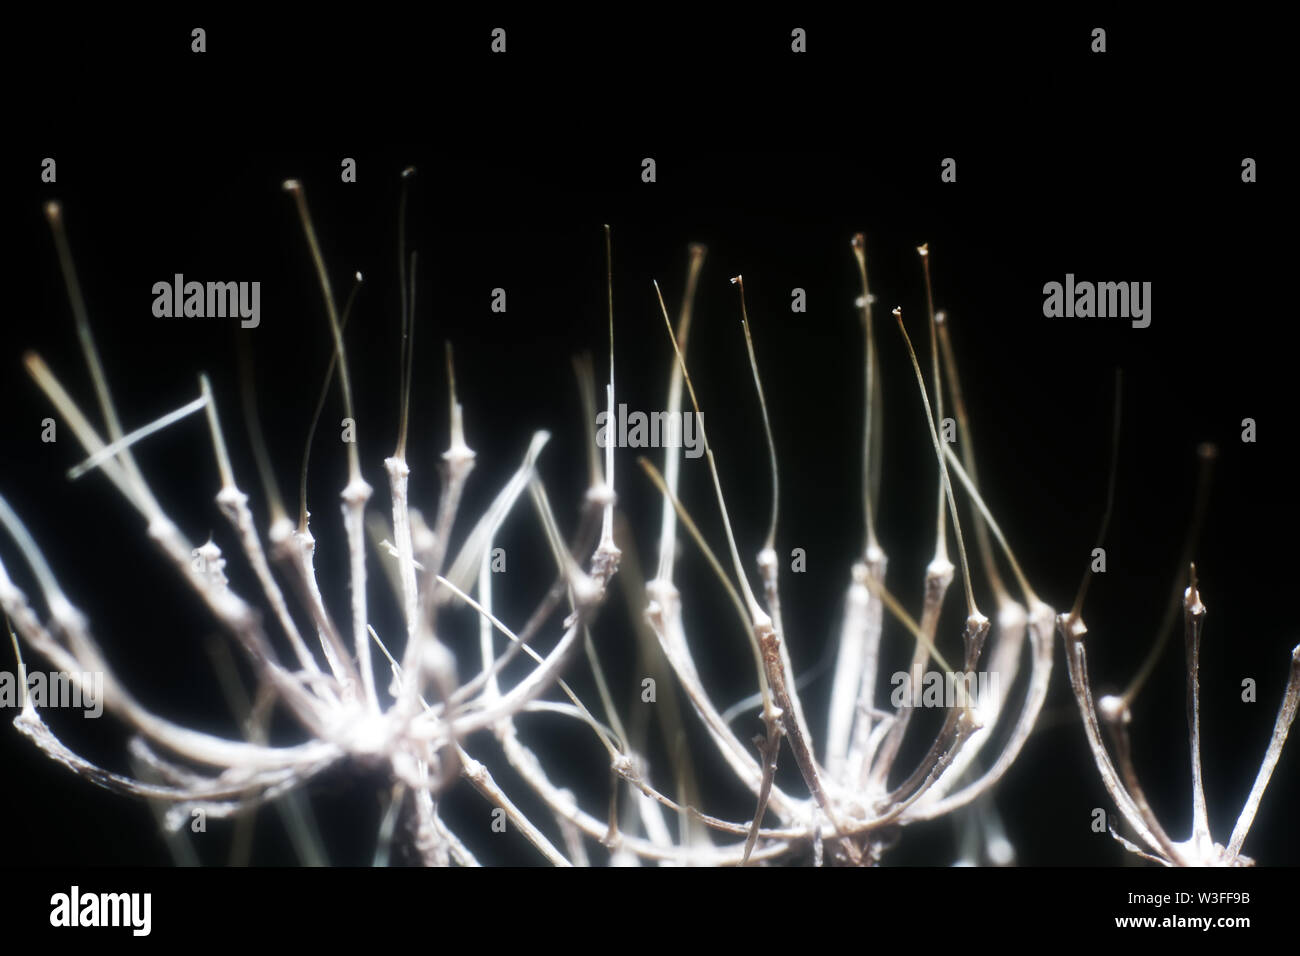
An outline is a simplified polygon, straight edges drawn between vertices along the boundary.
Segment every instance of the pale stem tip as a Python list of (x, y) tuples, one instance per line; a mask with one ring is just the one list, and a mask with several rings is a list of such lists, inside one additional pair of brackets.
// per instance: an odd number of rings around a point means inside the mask
[(1057, 620), (1058, 626), (1064, 636), (1073, 641), (1081, 641), (1088, 629), (1080, 616), (1072, 612), (1058, 615)]
[(1131, 713), (1123, 697), (1118, 695), (1104, 695), (1097, 700), (1097, 712), (1102, 721), (1108, 724), (1128, 724), (1131, 719)]

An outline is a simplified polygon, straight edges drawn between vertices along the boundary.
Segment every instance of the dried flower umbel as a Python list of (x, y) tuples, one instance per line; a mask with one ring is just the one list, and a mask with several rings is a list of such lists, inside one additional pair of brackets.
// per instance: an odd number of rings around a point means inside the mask
[[(783, 859), (874, 865), (908, 824), (940, 818), (988, 793), (1016, 759), (1043, 704), (1051, 674), (1053, 611), (1033, 592), (978, 490), (970, 430), (945, 317), (932, 308), (927, 247), (921, 246), (929, 308), (931, 383), (928, 387), (898, 310), (893, 310), (911, 358), (938, 467), (935, 555), (925, 571), (921, 618), (912, 620), (884, 586), (887, 557), (876, 534), (881, 462), (880, 378), (863, 237), (851, 244), (861, 276), (866, 383), (863, 446), (864, 547), (851, 570), (828, 721), (820, 747), (804, 716), (787, 645), (800, 637), (782, 618), (777, 557), (777, 458), (739, 277), (742, 324), (767, 434), (773, 496), (767, 539), (756, 560), (760, 586), (753, 589), (737, 549), (712, 449), (699, 425), (726, 534), (730, 576), (678, 499), (680, 449), (666, 448), (662, 471), (641, 459), (664, 498), (657, 571), (644, 585), (646, 619), (664, 659), (721, 757), (757, 800), (752, 820), (722, 820), (652, 784), (646, 761), (633, 747), (609, 693), (589, 628), (623, 556), (615, 543), (614, 442), (607, 442), (602, 462), (594, 437), (595, 389), (590, 368), (579, 370), (588, 423), (591, 480), (574, 546), (565, 545), (534, 465), (549, 435), (537, 432), (520, 467), (452, 549), (462, 492), (476, 458), (466, 441), (448, 353), (451, 441), (443, 457), (444, 485), (430, 528), (408, 504), (406, 446), (414, 322), (414, 259), (398, 241), (403, 299), (402, 411), (395, 454), (385, 461), (391, 492), (391, 524), (366, 509), (372, 490), (362, 475), (357, 444), (348, 444), (349, 478), (340, 498), (350, 566), (350, 627), (339, 627), (315, 576), (304, 481), (297, 525), (286, 515), (263, 460), (269, 520), (264, 545), (247, 498), (236, 483), (207, 379), (197, 400), (150, 425), (127, 434), (118, 419), (94, 343), (57, 203), (46, 208), (104, 425), (94, 426), (38, 356), (29, 353), (25, 365), (90, 456), (78, 471), (100, 470), (140, 514), (162, 554), (245, 654), (262, 688), (245, 740), (226, 739), (178, 725), (140, 706), (114, 671), (18, 517), (0, 498), (0, 520), (30, 567), (49, 613), (43, 620), (0, 562), (0, 605), (27, 646), (69, 675), (103, 672), (105, 706), (132, 730), (136, 778), (109, 772), (73, 753), (54, 736), (29, 698), (14, 724), (50, 757), (98, 785), (166, 803), (172, 830), (200, 811), (210, 816), (236, 816), (294, 791), (345, 757), (387, 767), (394, 796), (378, 839), (382, 861), (408, 794), (414, 806), (414, 842), (425, 863), (475, 865), (475, 854), (439, 815), (439, 799), (460, 777), (468, 780), (550, 863), (587, 864), (595, 846), (605, 847), (610, 861), (722, 865)], [(267, 614), (232, 590), (223, 571), (226, 558), (213, 541), (196, 549), (158, 504), (132, 456), (131, 444), (199, 409), (206, 413), (222, 486), (215, 498), (260, 586)], [(673, 571), (680, 523), (704, 552), (750, 640), (765, 732), (752, 746), (738, 738), (698, 675)], [(983, 662), (1001, 678), (982, 696), (963, 684), (939, 731), (914, 767), (899, 765), (915, 702), (883, 708), (876, 697), (886, 609), (905, 626), (915, 644), (909, 672), (917, 682), (931, 660), (952, 671), (935, 645), (941, 608), (959, 566), (965, 607), (962, 672), (973, 673)], [(527, 490), (556, 563), (555, 584), (522, 628), (515, 630), (493, 615), (489, 557), (502, 522)], [(516, 729), (521, 716), (538, 712), (558, 713), (588, 726), (609, 755), (609, 807), (590, 813), (559, 785)], [(395, 580), (406, 632), (399, 660), (373, 628), (366, 604), (366, 527)], [(352, 298), (340, 314), (300, 184), (284, 184), (295, 202), (321, 286), (344, 404), (350, 418), (352, 398), (343, 338)], [(495, 735), (509, 764), (552, 814), (561, 845), (517, 807), (469, 747), (481, 731)], [(683, 383), (700, 413), (685, 361), (694, 294), (705, 252), (692, 246), (686, 293), (676, 329), (659, 301), (674, 352), (666, 407), (673, 416), (681, 411)], [(975, 603), (953, 477), (971, 505), (979, 558), (996, 604), (992, 623)], [(445, 607), (469, 606), (478, 615), (480, 662), (452, 653)], [(581, 647), (600, 691), (602, 716), (595, 715), (560, 677)], [(301, 743), (275, 747), (265, 742), (266, 712), (284, 706), (301, 727)], [(789, 793), (773, 781), (784, 740), (789, 746), (808, 793)], [(939, 439), (946, 390), (954, 405), (962, 457)], [(502, 672), (522, 652), (537, 664), (521, 680), (503, 687)], [(994, 559), (996, 539), (1024, 601), (1011, 598)], [(1026, 647), (1031, 670), (1022, 701), (1008, 699)], [(386, 690), (375, 681), (371, 642), (387, 660), (393, 677)], [(548, 651), (535, 650), (562, 605), (567, 608)], [(614, 411), (612, 272), (611, 268), (609, 415)], [(979, 773), (974, 762), (996, 738), (1000, 743)], [(958, 549), (958, 566), (948, 556), (948, 521)], [(674, 767), (679, 793), (690, 768)], [(399, 231), (405, 235), (405, 174)], [(567, 700), (545, 699), (557, 686)]]
[[(1095, 700), (1088, 672), (1084, 637), (1088, 632), (1080, 614), (1090, 575), (1085, 575), (1072, 611), (1058, 615), (1057, 625), (1063, 640), (1072, 691), (1080, 710), (1088, 743), (1105, 787), (1139, 842), (1135, 843), (1111, 829), (1111, 835), (1129, 851), (1145, 859), (1168, 866), (1253, 866), (1255, 861), (1241, 852), (1300, 705), (1300, 644), (1292, 650), (1290, 672), (1270, 741), (1253, 785), (1226, 846), (1215, 842), (1210, 832), (1201, 761), (1199, 661), (1201, 636), (1206, 610), (1199, 593), (1195, 563), (1189, 563), (1204, 512), (1210, 467), (1218, 452), (1208, 442), (1197, 449), (1201, 464), (1196, 512), (1189, 526), (1182, 560), (1189, 568), (1188, 583), (1179, 600), (1171, 601), (1158, 638), (1136, 676), (1122, 694), (1107, 695)], [(1132, 704), (1148, 676), (1172, 628), (1179, 604), (1182, 610), (1187, 683), (1186, 705), (1192, 774), (1192, 832), (1185, 841), (1173, 842), (1154, 813), (1136, 774), (1129, 734)], [(1106, 727), (1114, 760), (1101, 738), (1100, 727)], [(1100, 535), (1104, 538), (1110, 514), (1109, 502)], [(1113, 498), (1114, 474), (1112, 469), (1111, 494)]]

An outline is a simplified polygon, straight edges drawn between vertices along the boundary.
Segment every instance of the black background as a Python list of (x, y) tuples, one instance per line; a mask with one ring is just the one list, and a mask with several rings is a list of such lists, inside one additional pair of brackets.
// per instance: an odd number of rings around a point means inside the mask
[[(1072, 602), (1104, 509), (1114, 368), (1124, 369), (1124, 418), (1108, 573), (1093, 583), (1086, 608), (1091, 666), (1099, 688), (1121, 687), (1142, 661), (1164, 609), (1194, 496), (1196, 443), (1213, 440), (1221, 450), (1198, 564), (1208, 616), (1202, 658), (1204, 763), (1213, 832), (1225, 843), (1268, 741), (1295, 636), (1290, 600), (1296, 520), (1288, 453), (1292, 354), (1287, 247), (1272, 224), (1285, 214), (1268, 26), (1138, 23), (1103, 14), (1053, 19), (758, 17), (709, 23), (667, 10), (618, 24), (579, 17), (508, 21), (510, 53), (487, 54), (492, 18), (309, 24), (207, 19), (209, 53), (189, 54), (189, 22), (15, 24), (8, 43), (29, 49), (7, 154), (10, 313), (0, 354), (0, 490), (29, 525), (63, 583), (140, 699), (177, 720), (233, 733), (205, 645), (214, 632), (149, 546), (140, 523), (101, 476), (63, 480), (78, 455), (66, 430), (54, 446), (38, 441), (47, 403), (21, 369), (23, 351), (37, 349), (82, 402), (92, 402), (41, 203), (59, 198), (121, 419), (131, 428), (193, 398), (200, 369), (211, 374), (242, 485), (265, 515), (239, 413), (236, 335), (254, 343), (260, 411), (284, 496), (293, 501), (302, 439), (331, 349), (315, 278), (283, 179), (303, 181), (340, 299), (354, 270), (367, 276), (348, 335), (362, 462), (382, 510), (397, 409), (396, 212), (400, 169), (414, 164), (409, 243), (419, 251), (412, 493), (431, 511), (448, 426), (441, 340), (452, 341), (468, 440), (479, 456), (463, 515), (478, 514), (519, 461), (533, 430), (553, 431), (541, 470), (565, 530), (573, 530), (586, 478), (581, 419), (569, 356), (589, 349), (605, 369), (603, 222), (613, 226), (617, 397), (633, 408), (660, 408), (672, 354), (649, 282), (657, 277), (673, 312), (681, 296), (688, 241), (708, 244), (690, 358), (743, 556), (760, 546), (771, 489), (731, 276), (742, 272), (782, 464), (780, 551), (807, 549), (808, 573), (783, 577), (786, 624), (797, 672), (826, 661), (852, 556), (860, 547), (861, 342), (850, 235), (865, 231), (885, 372), (885, 473), (881, 525), (893, 590), (914, 610), (933, 537), (934, 468), (914, 379), (888, 309), (899, 304), (921, 344), (925, 297), (916, 244), (929, 242), (937, 305), (950, 315), (988, 497), (1037, 589), (1057, 608)], [(1036, 732), (995, 797), (1022, 864), (1127, 863), (1116, 843), (1089, 830), (1092, 807), (1112, 809), (1087, 750), (1058, 649), (1053, 687)], [(16, 857), (46, 864), (167, 863), (149, 810), (72, 778), (10, 730), (1, 738), (8, 845)], [(1176, 839), (1191, 826), (1180, 641), (1175, 635), (1135, 711), (1135, 758), (1154, 808)], [(207, 432), (196, 418), (147, 441), (137, 455), (160, 500), (195, 543), (224, 530)], [(749, 650), (691, 545), (679, 571), (704, 676), (724, 705), (754, 690)], [(190, 278), (262, 281), (262, 326), (152, 317), (150, 286), (179, 272)], [(369, 862), (381, 781), (346, 767), (312, 788), (334, 863)], [(1041, 286), (1070, 272), (1082, 279), (1153, 282), (1153, 325), (1043, 318)], [(345, 617), (344, 553), (335, 497), (345, 474), (332, 397), (313, 459), (311, 494), (323, 587)], [(1284, 753), (1245, 850), (1265, 865), (1297, 862), (1295, 756)], [(606, 793), (602, 754), (589, 737), (539, 721), (531, 737), (598, 816)], [(505, 619), (522, 622), (551, 572), (524, 509), (504, 540), (520, 597), (498, 597)], [(616, 481), (642, 563), (651, 566), (658, 498), (629, 453), (619, 454)], [(462, 786), (446, 809), (486, 861), (535, 862), (523, 841), (489, 834), (485, 803)], [(596, 629), (620, 702), (636, 702), (627, 607), (615, 592)], [(953, 858), (953, 827), (943, 822), (910, 829), (890, 862), (945, 864)], [(702, 460), (687, 463), (682, 494), (717, 551), (725, 543)], [(107, 765), (121, 768), (123, 738), (108, 719), (89, 729), (56, 713), (49, 720)], [(716, 814), (744, 820), (750, 799), (702, 759)], [(253, 863), (294, 861), (272, 813), (261, 814)], [(204, 863), (228, 860), (230, 830), (217, 824), (199, 843)], [(385, 585), (371, 560), (376, 626), (397, 630)], [(823, 727), (829, 672), (805, 691), (814, 729)], [(1107, 25), (1110, 53), (1088, 54), (1089, 30)], [(809, 54), (788, 53), (791, 25), (809, 29)], [(39, 184), (42, 157), (58, 159), (58, 186)], [(359, 182), (339, 183), (341, 157), (357, 159)], [(1258, 159), (1260, 183), (1241, 183), (1242, 157)], [(790, 314), (791, 288), (807, 289), (809, 312)], [(508, 290), (506, 315), (488, 310), (493, 287)], [(957, 158), (958, 182), (940, 183), (939, 162)], [(1258, 681), (1258, 703), (1239, 702), (1244, 677)], [(1242, 418), (1258, 421), (1258, 443), (1240, 442)], [(658, 182), (639, 181), (644, 156), (656, 158)], [(5, 564), (24, 583), (16, 550), (3, 544)], [(941, 646), (957, 648), (956, 611)]]

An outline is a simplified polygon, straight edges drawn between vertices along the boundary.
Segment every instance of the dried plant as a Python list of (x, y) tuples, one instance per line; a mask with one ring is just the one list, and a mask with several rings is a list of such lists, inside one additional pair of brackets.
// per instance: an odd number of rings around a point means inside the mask
[[(1080, 614), (1092, 572), (1084, 576), (1072, 611), (1058, 615), (1057, 625), (1063, 640), (1071, 689), (1078, 705), (1090, 749), (1106, 789), (1139, 841), (1135, 843), (1109, 827), (1111, 835), (1131, 853), (1166, 866), (1253, 866), (1255, 861), (1241, 852), (1300, 705), (1300, 644), (1292, 650), (1289, 676), (1267, 751), (1226, 846), (1215, 842), (1210, 831), (1201, 760), (1200, 697), (1200, 645), (1206, 609), (1199, 592), (1195, 564), (1190, 562), (1204, 514), (1212, 464), (1218, 453), (1214, 446), (1205, 442), (1197, 449), (1201, 463), (1196, 509), (1188, 530), (1181, 564), (1189, 568), (1188, 583), (1181, 592), (1176, 584), (1157, 638), (1140, 669), (1123, 693), (1095, 698), (1089, 676), (1084, 638), (1088, 631)], [(1185, 841), (1173, 842), (1154, 813), (1137, 776), (1129, 733), (1133, 705), (1174, 628), (1179, 606), (1182, 610), (1186, 667), (1186, 712), (1191, 760), (1192, 832)], [(1114, 467), (1112, 463), (1110, 494), (1100, 537), (1105, 538), (1114, 492)], [(1105, 726), (1111, 745), (1109, 752), (1101, 738), (1100, 726)], [(1118, 437), (1118, 389), (1117, 385), (1116, 433)]]
[[(678, 688), (730, 771), (754, 796), (753, 818), (727, 821), (696, 806), (690, 761), (653, 773), (613, 702), (590, 629), (625, 555), (615, 540), (614, 442), (597, 445), (594, 374), (579, 364), (591, 466), (581, 523), (570, 538), (563, 537), (535, 466), (549, 436), (540, 431), (490, 507), (459, 533), (462, 492), (476, 461), (464, 431), (449, 352), (450, 438), (432, 527), (408, 503), (407, 433), (415, 321), (414, 260), (399, 240), (403, 341), (400, 419), (395, 453), (384, 461), (392, 497), (391, 522), (366, 509), (371, 495), (355, 442), (347, 445), (349, 478), (340, 498), (350, 567), (350, 627), (336, 623), (337, 599), (318, 586), (306, 500), (305, 459), (297, 525), (280, 502), (264, 448), (260, 462), (269, 516), (265, 546), (247, 496), (236, 482), (211, 389), (201, 377), (199, 399), (129, 434), (118, 419), (91, 331), (57, 203), (47, 210), (103, 425), (95, 426), (38, 356), (29, 353), (25, 365), (89, 456), (77, 472), (100, 470), (144, 520), (151, 541), (247, 658), (259, 686), (240, 741), (175, 724), (143, 707), (117, 675), (17, 515), (0, 498), (0, 519), (34, 576), (47, 612), (43, 619), (0, 562), (0, 604), (19, 640), (69, 676), (103, 673), (105, 706), (132, 731), (136, 776), (110, 773), (60, 743), (27, 698), (14, 725), (49, 756), (99, 786), (158, 801), (173, 832), (194, 816), (236, 817), (274, 800), (291, 820), (302, 815), (298, 790), (345, 758), (382, 766), (391, 781), (391, 801), (379, 831), (377, 860), (386, 860), (404, 806), (412, 807), (414, 844), (425, 863), (475, 865), (475, 854), (441, 817), (439, 802), (462, 777), (552, 864), (584, 864), (601, 848), (610, 862), (728, 865), (783, 860), (875, 865), (907, 825), (942, 818), (988, 794), (1016, 759), (1035, 724), (1051, 681), (1053, 612), (1033, 591), (979, 491), (970, 426), (946, 318), (932, 306), (928, 247), (919, 247), (929, 306), (929, 384), (898, 309), (893, 314), (911, 360), (937, 466), (935, 542), (919, 618), (913, 619), (885, 586), (887, 557), (874, 525), (881, 508), (882, 402), (875, 322), (862, 235), (851, 242), (861, 281), (860, 314), (865, 345), (862, 450), (863, 547), (849, 574), (827, 723), (819, 742), (804, 713), (788, 650), (803, 634), (783, 621), (777, 557), (778, 462), (740, 277), (736, 277), (742, 327), (767, 438), (772, 504), (754, 586), (735, 542), (727, 502), (686, 360), (694, 297), (706, 251), (692, 246), (686, 290), (675, 327), (660, 294), (658, 302), (673, 350), (666, 409), (678, 416), (685, 386), (696, 415), (727, 543), (723, 558), (716, 556), (679, 498), (681, 449), (665, 448), (662, 467), (640, 460), (662, 499), (657, 569), (649, 580), (634, 582), (652, 639), (679, 686), (666, 693), (660, 719), (679, 724)], [(197, 548), (162, 510), (132, 455), (132, 444), (199, 410), (206, 413), (220, 478), (216, 501), (262, 590), (257, 602), (235, 593), (224, 575), (226, 557), (213, 540)], [(705, 556), (749, 641), (765, 733), (751, 744), (740, 739), (700, 678), (674, 572), (681, 527)], [(554, 584), (520, 628), (495, 616), (490, 558), (501, 525), (527, 491), (555, 564)], [(952, 674), (996, 673), (990, 692), (958, 679), (955, 703), (918, 761), (904, 762), (916, 700), (885, 706), (879, 672), (887, 620), (899, 622), (914, 645), (908, 673), (915, 687), (932, 661)], [(584, 809), (518, 732), (523, 716), (553, 713), (586, 725), (609, 757), (608, 806)], [(301, 185), (284, 184), (294, 200), (318, 276), (334, 350), (333, 366), (349, 418), (353, 400), (343, 337), (352, 299), (339, 309)], [(397, 653), (374, 627), (367, 606), (367, 530), (396, 591), (406, 632)], [(1103, 776), (1131, 823), (1146, 816), (1118, 784), (1096, 741), (1076, 609), (1067, 660)], [(521, 811), (473, 748), (484, 732), (495, 736), (506, 762), (553, 817), (553, 827)], [(959, 569), (965, 617), (959, 671), (937, 649), (944, 600)], [(957, 499), (967, 501), (978, 566), (992, 591), (993, 621), (977, 605)], [(583, 655), (598, 689), (600, 708), (590, 708), (561, 677)], [(296, 718), (301, 740), (287, 747), (267, 743), (268, 714), (278, 706)], [(806, 792), (792, 793), (774, 780), (785, 741), (797, 766)], [(1202, 843), (1174, 845), (1141, 828), (1152, 848), (1169, 860), (1190, 859)], [(607, 415), (615, 414), (612, 266), (609, 281), (610, 370), (605, 392)], [(940, 438), (947, 398), (952, 405), (962, 455)], [(471, 608), (477, 633), (455, 634), (455, 607)], [(536, 665), (507, 687), (503, 674), (523, 653)], [(1029, 669), (1022, 700), (1010, 697), (1027, 650)], [(376, 650), (392, 672), (386, 689), (375, 680)], [(1277, 736), (1256, 791), (1261, 791), (1282, 744)], [(1004, 585), (995, 543), (1022, 599)], [(1293, 667), (1286, 722), (1294, 715), (1297, 677)], [(949, 522), (958, 555), (954, 566), (948, 546)], [(1236, 860), (1244, 830), (1226, 853)]]

